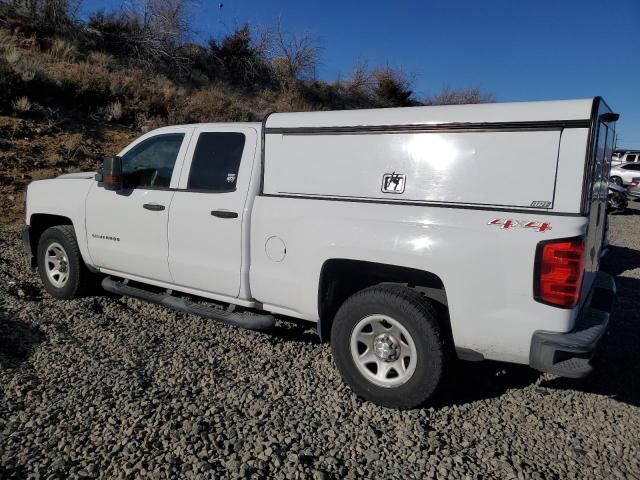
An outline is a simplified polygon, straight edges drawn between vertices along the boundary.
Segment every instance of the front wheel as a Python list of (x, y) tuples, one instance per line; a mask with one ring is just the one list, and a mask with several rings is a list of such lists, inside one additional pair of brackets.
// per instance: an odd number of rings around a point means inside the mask
[(38, 243), (37, 260), (39, 273), (44, 286), (48, 293), (57, 299), (71, 299), (83, 295), (93, 284), (94, 277), (85, 265), (80, 254), (73, 227), (69, 225), (60, 225), (49, 228), (42, 233)]
[(368, 400), (383, 406), (397, 408), (411, 408), (421, 405), (434, 395), (444, 379), (450, 362), (450, 345), (446, 335), (439, 323), (434, 309), (428, 301), (415, 291), (399, 285), (379, 285), (362, 290), (346, 300), (336, 315), (331, 332), (331, 345), (337, 366), (343, 378), (355, 393)]

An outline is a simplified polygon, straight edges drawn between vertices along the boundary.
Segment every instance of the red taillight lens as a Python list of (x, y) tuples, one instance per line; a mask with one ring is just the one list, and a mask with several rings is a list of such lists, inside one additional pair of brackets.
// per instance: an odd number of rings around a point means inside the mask
[(575, 238), (556, 240), (539, 243), (536, 257), (536, 265), (534, 283), (534, 298), (543, 303), (560, 307), (571, 308), (579, 302), (585, 261), (585, 244), (583, 236)]

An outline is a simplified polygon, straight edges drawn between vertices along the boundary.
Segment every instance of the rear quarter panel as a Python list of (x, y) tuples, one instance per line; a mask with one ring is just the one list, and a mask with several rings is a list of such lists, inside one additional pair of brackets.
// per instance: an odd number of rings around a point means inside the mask
[[(544, 305), (533, 300), (533, 271), (536, 248), (538, 241), (580, 235), (585, 232), (586, 218), (579, 217), (525, 214), (469, 209), (259, 196), (255, 199), (251, 235), (251, 256), (250, 279), (253, 295), (258, 301), (290, 311), (298, 317), (313, 321), (318, 321), (318, 289), (321, 268), (326, 261), (333, 258), (363, 260), (421, 269), (438, 275), (445, 286), (449, 307), (455, 346), (476, 350), (489, 359), (528, 363), (531, 336), (535, 330), (568, 331), (573, 325), (577, 310), (565, 310)], [(531, 228), (503, 228), (487, 224), (494, 219), (549, 222), (552, 228), (540, 233)], [(286, 257), (280, 262), (271, 261), (265, 250), (266, 240), (273, 236), (280, 237), (286, 246)]]

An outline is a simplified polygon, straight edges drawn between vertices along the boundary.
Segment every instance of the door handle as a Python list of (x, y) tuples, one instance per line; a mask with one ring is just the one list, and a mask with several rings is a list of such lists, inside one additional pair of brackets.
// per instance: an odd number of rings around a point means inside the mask
[(238, 213), (225, 210), (213, 210), (215, 211), (211, 211), (211, 215), (216, 217), (229, 219), (232, 218), (236, 218), (238, 217)]
[(163, 205), (151, 203), (145, 203), (144, 205), (143, 203), (143, 208), (152, 211), (160, 211), (165, 210), (165, 206)]

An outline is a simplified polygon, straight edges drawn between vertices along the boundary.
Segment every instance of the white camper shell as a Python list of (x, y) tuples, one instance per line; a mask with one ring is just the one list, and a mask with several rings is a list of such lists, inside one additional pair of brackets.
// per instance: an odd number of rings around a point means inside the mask
[[(580, 212), (582, 178), (576, 172), (584, 169), (584, 158), (567, 151), (574, 145), (585, 148), (593, 101), (571, 101), (452, 106), (421, 107), (351, 111), (271, 114), (265, 122), (265, 160), (264, 193), (268, 194), (360, 200), (381, 200), (392, 202), (521, 208), (542, 208), (551, 210)], [(380, 172), (403, 175), (405, 187), (389, 197), (380, 187)], [(570, 187), (556, 193), (556, 186), (559, 182)], [(562, 133), (566, 136), (560, 151)]]

